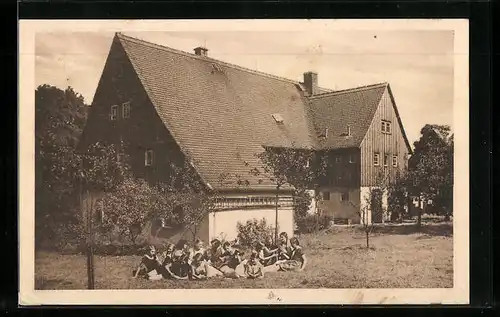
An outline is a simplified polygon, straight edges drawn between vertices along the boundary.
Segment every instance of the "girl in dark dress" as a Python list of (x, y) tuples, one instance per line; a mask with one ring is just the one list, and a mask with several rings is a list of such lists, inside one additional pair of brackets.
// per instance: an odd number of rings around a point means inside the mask
[(187, 259), (184, 253), (180, 250), (175, 250), (172, 255), (172, 261), (165, 266), (165, 271), (166, 269), (167, 274), (170, 278), (179, 279), (179, 280), (188, 279), (190, 274), (191, 268), (189, 264), (187, 263)]
[(223, 262), (222, 260), (222, 256), (224, 252), (221, 243), (218, 239), (213, 239), (211, 242), (211, 247), (207, 253), (206, 258), (212, 266), (218, 269), (222, 266)]
[[(258, 259), (262, 265), (267, 266), (276, 263), (278, 256), (277, 249), (275, 250), (271, 250), (275, 252), (270, 252), (268, 251), (272, 251), (268, 249), (263, 242), (257, 242), (256, 247), (255, 245), (255, 250), (257, 254)], [(267, 248), (267, 252), (266, 251)]]
[(133, 277), (136, 278), (139, 276), (143, 276), (152, 280), (156, 280), (161, 278), (160, 271), (161, 273), (161, 267), (157, 257), (156, 250), (155, 246), (149, 246), (148, 251), (142, 258), (140, 263), (137, 269), (132, 273), (134, 273)]
[(290, 260), (290, 253), (291, 249), (290, 244), (288, 239), (288, 235), (286, 232), (282, 232), (279, 236), (278, 255), (278, 261)]
[(225, 242), (223, 245), (224, 252), (220, 258), (222, 263), (219, 269), (224, 275), (225, 277), (232, 278), (240, 278), (239, 274), (237, 274), (236, 269), (240, 264), (242, 262), (241, 257), (243, 254), (239, 251), (233, 248), (229, 242)]
[(173, 262), (173, 253), (175, 249), (175, 245), (173, 244), (169, 244), (166, 249), (166, 250), (163, 254), (163, 260), (161, 266), (161, 274), (162, 274), (164, 278), (169, 278), (171, 277), (166, 268), (169, 265)]
[(278, 264), (280, 270), (285, 271), (303, 271), (307, 263), (307, 259), (300, 245), (299, 241), (296, 237), (290, 238), (291, 250), (290, 259), (280, 262), (276, 263)]
[(197, 253), (193, 258), (191, 265), (192, 270), (191, 277), (193, 279), (204, 279), (223, 276), (223, 273), (218, 270), (209, 264), (208, 262), (201, 253)]

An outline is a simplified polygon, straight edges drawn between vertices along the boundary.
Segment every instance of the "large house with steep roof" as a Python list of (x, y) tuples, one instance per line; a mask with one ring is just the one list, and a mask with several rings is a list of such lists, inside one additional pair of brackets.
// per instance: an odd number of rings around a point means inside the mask
[[(232, 239), (237, 235), (236, 224), (254, 218), (264, 218), (274, 224), (276, 187), (271, 180), (257, 178), (248, 171), (259, 164), (256, 154), (262, 152), (264, 146), (306, 149), (327, 153), (331, 158), (328, 181), (321, 185), (322, 198), (321, 211), (336, 218), (358, 223), (363, 194), (375, 183), (376, 173), (394, 174), (407, 168), (408, 155), (411, 151), (389, 84), (385, 83), (338, 91), (318, 87), (318, 73), (305, 72), (303, 82), (294, 81), (209, 58), (207, 48), (196, 47), (193, 54), (158, 45), (117, 33), (114, 38), (96, 91), (82, 139), (83, 144), (105, 139), (117, 143), (124, 140), (129, 143), (132, 168), (136, 176), (157, 181), (167, 175), (172, 160), (188, 160), (205, 185), (222, 193), (225, 197), (220, 209), (204, 218), (198, 235), (205, 240), (222, 235)], [(280, 203), (278, 221), (280, 230), (292, 234), (294, 226), (292, 187), (280, 188)], [(237, 177), (248, 181), (248, 186), (235, 186)], [(372, 221), (384, 221), (378, 216), (366, 215)], [(220, 183), (221, 175), (226, 175), (225, 181)]]

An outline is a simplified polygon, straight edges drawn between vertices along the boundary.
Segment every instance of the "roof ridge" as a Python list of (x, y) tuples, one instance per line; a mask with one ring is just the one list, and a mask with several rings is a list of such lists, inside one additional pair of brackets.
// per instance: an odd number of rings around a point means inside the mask
[(311, 96), (307, 97), (310, 99), (313, 99), (317, 97), (322, 97), (340, 94), (351, 93), (351, 92), (360, 91), (378, 88), (380, 87), (387, 86), (389, 82), (382, 82), (380, 83), (379, 83), (367, 85), (340, 90), (318, 94)]
[[(295, 84), (296, 85), (301, 84), (300, 82), (287, 78), (274, 75), (234, 64), (216, 59), (211, 57), (205, 56), (201, 56), (166, 46), (150, 42), (140, 39), (126, 35), (120, 32), (118, 32), (114, 35), (121, 39), (122, 39), (134, 42), (154, 48), (167, 51), (195, 59), (206, 61), (210, 61), (227, 66), (232, 68), (262, 76), (279, 80)], [(326, 90), (328, 88), (322, 88)]]

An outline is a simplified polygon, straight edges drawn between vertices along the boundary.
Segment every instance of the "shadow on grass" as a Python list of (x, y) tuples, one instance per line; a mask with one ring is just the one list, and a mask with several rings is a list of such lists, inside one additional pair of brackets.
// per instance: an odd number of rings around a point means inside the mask
[(448, 237), (453, 235), (453, 227), (451, 223), (440, 223), (436, 224), (422, 224), (420, 227), (416, 224), (394, 225), (391, 224), (379, 225), (374, 226), (373, 229), (372, 234), (377, 235), (389, 234), (396, 235), (406, 235), (418, 233), (424, 234), (430, 236), (443, 236)]

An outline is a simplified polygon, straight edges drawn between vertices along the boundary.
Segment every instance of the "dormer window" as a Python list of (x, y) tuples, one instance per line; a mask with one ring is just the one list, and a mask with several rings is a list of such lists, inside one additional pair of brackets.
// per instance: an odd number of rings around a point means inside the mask
[(275, 114), (272, 114), (272, 116), (276, 123), (282, 124), (283, 123), (283, 119), (281, 115), (282, 114), (277, 113), (273, 113)]
[(222, 69), (219, 64), (213, 63), (212, 66), (213, 70), (218, 72), (222, 72)]
[(110, 120), (112, 121), (116, 121), (118, 116), (118, 107), (117, 105), (113, 105), (112, 107), (111, 105), (110, 116)]

